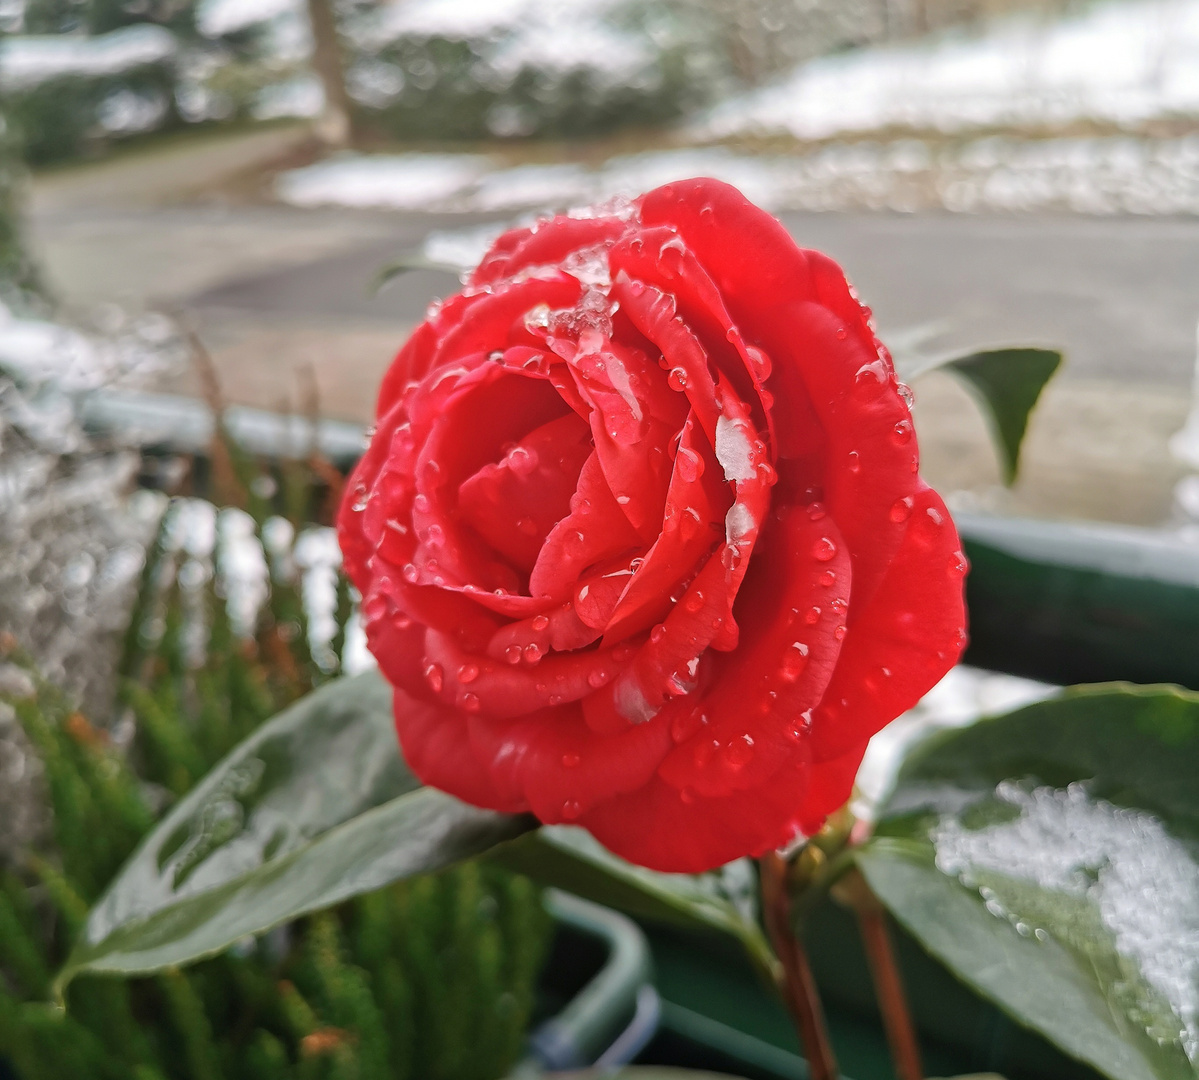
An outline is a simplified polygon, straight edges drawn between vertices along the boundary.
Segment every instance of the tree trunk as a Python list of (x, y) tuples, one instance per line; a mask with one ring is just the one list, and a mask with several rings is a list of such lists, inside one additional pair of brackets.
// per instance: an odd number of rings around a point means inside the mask
[(352, 135), (351, 102), (346, 88), (340, 43), (331, 0), (306, 0), (313, 37), (313, 65), (322, 82), (325, 95), (325, 108), (316, 125), (316, 132), (323, 141), (332, 146), (343, 147), (350, 143)]

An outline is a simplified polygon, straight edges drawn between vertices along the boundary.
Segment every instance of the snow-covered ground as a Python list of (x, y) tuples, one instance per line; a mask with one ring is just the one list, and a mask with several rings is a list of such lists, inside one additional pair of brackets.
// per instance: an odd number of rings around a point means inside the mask
[(1150, 120), (1199, 116), (1199, 0), (1105, 0), (1072, 15), (1049, 20), (1028, 15), (1000, 20), (976, 30), (962, 30), (915, 42), (867, 49), (813, 60), (774, 85), (723, 102), (691, 125), (690, 133), (700, 140), (742, 135), (788, 134), (806, 140), (896, 129), (947, 132), (1000, 128), (1052, 128), (1084, 120), (1134, 127)]
[(93, 77), (108, 75), (171, 59), (177, 52), (176, 38), (167, 29), (153, 25), (137, 25), (90, 38), (75, 35), (13, 36), (0, 41), (0, 86), (9, 91), (26, 89), (50, 79), (67, 75)]
[(721, 147), (672, 150), (617, 157), (594, 169), (571, 163), (506, 167), (483, 155), (413, 154), (340, 157), (280, 175), (276, 189), (279, 198), (296, 206), (339, 205), (363, 208), (457, 212), (508, 212), (568, 208), (620, 194), (636, 194), (671, 180), (701, 175), (717, 177), (738, 186), (749, 198), (772, 211), (874, 209), (904, 211), (943, 208), (956, 212), (1060, 210), (1097, 214), (1199, 214), (1199, 135), (1157, 139), (1123, 136), (1036, 139), (1014, 136), (995, 136), (955, 141), (910, 138), (830, 144), (803, 154), (748, 154)]

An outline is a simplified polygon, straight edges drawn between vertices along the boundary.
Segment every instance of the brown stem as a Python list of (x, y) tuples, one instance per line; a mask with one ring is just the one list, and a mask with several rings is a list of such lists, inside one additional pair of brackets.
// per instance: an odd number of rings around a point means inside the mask
[(854, 905), (861, 935), (870, 966), (896, 1074), (898, 1080), (924, 1080), (919, 1048), (887, 928), (885, 912), (871, 896), (868, 901)]
[(761, 882), (764, 919), (774, 948), (782, 965), (784, 978), (779, 986), (797, 1030), (809, 1064), (811, 1080), (837, 1080), (839, 1074), (833, 1050), (828, 1035), (820, 999), (804, 949), (792, 930), (790, 916), (790, 901), (786, 886), (786, 862), (778, 855), (773, 853), (760, 858)]

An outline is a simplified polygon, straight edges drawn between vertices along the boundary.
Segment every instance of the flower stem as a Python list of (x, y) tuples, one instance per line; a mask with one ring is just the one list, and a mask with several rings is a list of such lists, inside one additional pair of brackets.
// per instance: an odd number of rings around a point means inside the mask
[(884, 910), (872, 895), (867, 902), (855, 904), (860, 933), (868, 959), (895, 1069), (897, 1080), (924, 1080), (919, 1048), (891, 943)]
[(770, 938), (784, 971), (779, 988), (795, 1024), (809, 1065), (811, 1080), (838, 1080), (838, 1069), (826, 1026), (819, 994), (804, 949), (792, 929), (790, 915), (790, 901), (786, 884), (786, 861), (777, 854), (771, 853), (760, 858), (761, 883), (764, 917)]

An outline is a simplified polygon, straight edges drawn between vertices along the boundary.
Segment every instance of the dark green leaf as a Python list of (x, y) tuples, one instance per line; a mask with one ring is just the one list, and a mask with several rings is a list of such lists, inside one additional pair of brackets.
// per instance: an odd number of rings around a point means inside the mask
[(477, 810), (435, 790), (422, 788), (401, 761), (392, 725), (390, 690), (377, 673), (328, 683), (267, 723), (227, 757), (150, 833), (89, 915), (84, 935), (58, 979), (60, 989), (79, 972), (145, 972), (186, 963), (221, 951), (239, 939), (411, 875), (431, 870), (476, 854), (535, 825), (532, 819)]
[(773, 955), (756, 919), (756, 878), (752, 867), (741, 861), (721, 871), (698, 875), (658, 873), (629, 863), (607, 851), (583, 829), (567, 826), (548, 826), (495, 850), (490, 856), (507, 867), (539, 881), (639, 917), (730, 934), (740, 940), (754, 962), (767, 973), (773, 968)]
[(937, 366), (955, 375), (967, 388), (980, 404), (999, 450), (1005, 482), (1010, 485), (1017, 477), (1021, 445), (1027, 428), (1029, 416), (1045, 386), (1062, 362), (1062, 353), (1054, 350), (1024, 347), (986, 350), (945, 361)]
[(403, 274), (418, 270), (431, 270), (458, 275), (463, 271), (463, 267), (429, 259), (419, 253), (409, 253), (381, 267), (372, 278), (369, 289), (370, 295), (376, 295), (389, 285), (392, 281)]
[(859, 854), (859, 864), (872, 888), (900, 922), (964, 982), (1069, 1053), (1117, 1080), (1169, 1080), (1195, 1077), (1199, 1051), (1199, 711), (1199, 695), (1173, 688), (1108, 685), (1070, 689), (1058, 697), (929, 741), (905, 764), (875, 837)]

